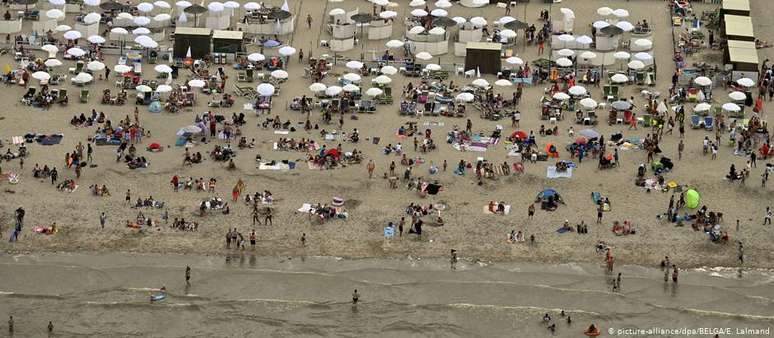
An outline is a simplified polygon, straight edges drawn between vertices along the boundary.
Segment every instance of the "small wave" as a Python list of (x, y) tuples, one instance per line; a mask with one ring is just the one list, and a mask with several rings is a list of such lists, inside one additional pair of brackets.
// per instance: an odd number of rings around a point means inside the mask
[(0, 295), (10, 295), (14, 294), (14, 292), (6, 291), (0, 291)]
[(755, 315), (749, 314), (733, 313), (723, 312), (721, 311), (705, 310), (690, 308), (680, 308), (680, 310), (701, 315), (712, 316), (717, 316), (737, 318), (756, 320), (763, 320), (767, 321), (774, 320), (774, 316)]
[(256, 302), (277, 303), (300, 304), (315, 305), (318, 303), (312, 301), (298, 300), (276, 299), (251, 298), (253, 299), (240, 299), (230, 300), (226, 302)]
[(558, 312), (563, 311), (567, 313), (571, 313), (584, 314), (594, 316), (600, 316), (600, 314), (596, 312), (574, 309), (554, 308), (550, 308), (531, 306), (514, 306), (504, 305), (482, 304), (460, 303), (454, 303), (446, 305), (453, 308), (478, 308), (500, 310), (526, 310), (543, 313), (548, 312)]

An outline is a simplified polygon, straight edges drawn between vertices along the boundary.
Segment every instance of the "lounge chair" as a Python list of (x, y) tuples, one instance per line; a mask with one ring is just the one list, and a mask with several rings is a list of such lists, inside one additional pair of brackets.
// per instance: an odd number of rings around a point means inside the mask
[(80, 91), (80, 95), (79, 100), (81, 103), (88, 103), (89, 91), (88, 89), (83, 89)]
[(704, 119), (704, 126), (705, 130), (710, 131), (712, 131), (714, 127), (714, 118), (711, 116), (706, 116)]
[(691, 118), (691, 128), (694, 129), (698, 129), (703, 127), (701, 119), (701, 117), (697, 115), (692, 115)]
[(71, 68), (68, 68), (69, 73), (72, 74), (78, 74), (83, 71), (84, 66), (84, 62), (82, 61), (77, 61), (76, 64), (76, 66)]

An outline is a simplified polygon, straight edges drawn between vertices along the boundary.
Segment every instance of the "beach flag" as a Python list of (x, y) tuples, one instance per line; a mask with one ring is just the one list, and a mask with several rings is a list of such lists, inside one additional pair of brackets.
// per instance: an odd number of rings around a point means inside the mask
[(288, 12), (290, 12), (289, 4), (288, 4), (287, 0), (285, 0), (282, 6), (281, 5), (281, 10)]
[(477, 65), (476, 70), (476, 77), (479, 78), (481, 77), (480, 69)]
[(192, 59), (192, 51), (190, 46), (189, 46), (186, 53), (186, 58), (190, 59), (191, 57)]
[(187, 17), (185, 13), (183, 12), (182, 12), (179, 17), (178, 20), (179, 23), (183, 23), (187, 22)]

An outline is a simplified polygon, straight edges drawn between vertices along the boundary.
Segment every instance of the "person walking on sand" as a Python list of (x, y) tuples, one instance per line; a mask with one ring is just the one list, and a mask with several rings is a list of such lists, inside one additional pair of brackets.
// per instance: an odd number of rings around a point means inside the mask
[(185, 275), (186, 285), (190, 285), (191, 274), (191, 270), (190, 266), (186, 266), (185, 273)]
[(744, 263), (744, 253), (743, 244), (740, 240), (738, 243), (738, 257), (740, 265)]
[(302, 233), (302, 235), (300, 239), (301, 243), (301, 246), (304, 247), (305, 247), (306, 239), (306, 234), (304, 233)]
[(252, 212), (252, 222), (254, 227), (256, 224), (261, 225), (261, 222), (259, 218), (259, 214), (258, 210), (257, 205), (255, 205)]
[(311, 15), (312, 14), (308, 14), (306, 20), (308, 28), (309, 29), (311, 29), (312, 25), (313, 19)]
[(621, 287), (621, 284), (622, 274), (619, 272), (616, 279), (616, 284), (619, 291), (620, 291)]
[(450, 266), (451, 270), (456, 270), (457, 254), (455, 249), (451, 249), (450, 256)]
[(367, 167), (368, 175), (369, 179), (372, 179), (374, 170), (375, 170), (375, 165), (373, 161), (374, 160), (369, 160)]
[(773, 213), (770, 207), (766, 207), (766, 211), (765, 213), (763, 225), (771, 225), (771, 221)]
[(266, 226), (273, 225), (273, 218), (272, 209), (270, 208), (266, 208), (266, 211), (264, 219), (264, 223)]
[(243, 182), (241, 178), (240, 177), (232, 190), (232, 201), (237, 202), (241, 194), (245, 187), (245, 183)]
[(100, 225), (103, 230), (105, 228), (106, 220), (106, 216), (105, 212), (102, 212), (99, 218)]
[(130, 204), (131, 202), (131, 192), (129, 188), (126, 192), (125, 197), (125, 202), (126, 204)]
[(528, 219), (533, 219), (535, 212), (535, 208), (534, 203), (533, 203), (528, 206)]
[(682, 139), (681, 138), (678, 144), (678, 160), (681, 160), (683, 151), (684, 149), (684, 144)]

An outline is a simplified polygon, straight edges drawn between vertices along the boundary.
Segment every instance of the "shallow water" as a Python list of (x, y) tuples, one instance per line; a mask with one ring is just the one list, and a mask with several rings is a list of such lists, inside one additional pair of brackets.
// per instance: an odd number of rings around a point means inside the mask
[[(621, 266), (623, 279), (621, 293), (612, 293), (608, 277), (600, 266), (579, 264), (539, 265), (535, 264), (460, 262), (456, 271), (450, 271), (447, 261), (408, 258), (349, 260), (325, 257), (293, 258), (263, 257), (240, 254), (225, 257), (201, 256), (113, 254), (58, 254), (0, 256), (0, 316), (14, 314), (16, 321), (16, 336), (41, 336), (49, 319), (54, 322), (56, 332), (69, 336), (259, 337), (282, 336), (494, 337), (509, 336), (533, 337), (550, 336), (541, 319), (547, 311), (557, 319), (557, 337), (579, 337), (589, 323), (596, 323), (603, 330), (626, 328), (769, 328), (774, 326), (774, 273), (766, 270), (746, 271), (741, 279), (735, 269), (705, 268), (682, 272), (679, 285), (663, 283), (663, 273), (657, 269), (634, 266)], [(150, 291), (163, 285), (170, 291), (164, 302), (150, 303)], [(192, 266), (192, 285), (185, 287), (184, 270), (186, 265)], [(359, 305), (353, 306), (350, 300), (354, 288), (361, 294)], [(558, 314), (562, 309), (573, 318), (572, 326)]]

